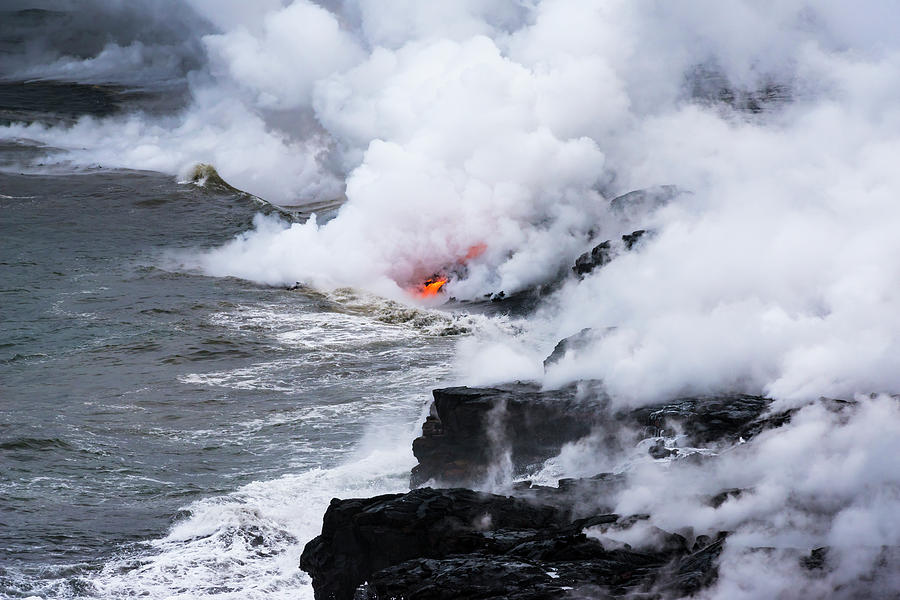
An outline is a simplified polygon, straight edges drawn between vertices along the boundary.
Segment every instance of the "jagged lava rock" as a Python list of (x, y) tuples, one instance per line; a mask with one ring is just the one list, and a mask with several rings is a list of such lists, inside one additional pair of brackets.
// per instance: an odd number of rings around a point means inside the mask
[(595, 269), (603, 266), (612, 260), (613, 254), (610, 239), (594, 246), (590, 251), (584, 253), (575, 259), (575, 263), (572, 269), (577, 276), (582, 277)]
[[(501, 463), (508, 453), (514, 475), (520, 476), (559, 453), (563, 445), (584, 438), (600, 426), (617, 431), (628, 429), (644, 432), (645, 438), (678, 431), (686, 435), (686, 443), (697, 445), (737, 442), (741, 438), (748, 439), (765, 428), (781, 425), (790, 418), (790, 413), (766, 414), (772, 400), (764, 397), (742, 394), (679, 398), (663, 403), (631, 410), (610, 411), (608, 398), (595, 382), (581, 386), (570, 386), (560, 390), (540, 390), (536, 385), (523, 383), (481, 388), (459, 387), (434, 390), (432, 413), (424, 423), (422, 436), (413, 441), (413, 451), (419, 463), (411, 473), (411, 486), (416, 487), (432, 480), (442, 485), (476, 485), (484, 481), (490, 467)], [(652, 445), (651, 456), (662, 459), (676, 452)], [(589, 330), (574, 337), (592, 335)]]
[(613, 198), (610, 202), (610, 210), (627, 224), (633, 224), (641, 219), (645, 219), (649, 214), (667, 204), (681, 194), (686, 192), (673, 185), (660, 185), (631, 191)]
[(559, 362), (569, 351), (581, 349), (591, 342), (594, 336), (594, 332), (593, 328), (585, 328), (575, 334), (562, 339), (557, 343), (551, 353), (543, 362), (545, 370), (550, 366)]
[(301, 558), (301, 567), (312, 575), (316, 598), (348, 599), (353, 597), (354, 590), (375, 572), (414, 558), (442, 558), (452, 554), (463, 554), (488, 550), (497, 553), (510, 549), (542, 528), (558, 526), (565, 522), (565, 513), (555, 507), (532, 504), (524, 500), (461, 489), (436, 490), (422, 487), (405, 494), (386, 495), (368, 499), (333, 500), (324, 516), (322, 534), (307, 544)]
[(641, 229), (628, 234), (622, 236), (622, 240), (626, 251), (629, 251), (633, 249), (645, 235), (648, 231)]
[(735, 441), (740, 437), (748, 438), (757, 433), (767, 424), (774, 424), (777, 419), (770, 422), (762, 417), (773, 400), (764, 397), (741, 394), (730, 394), (710, 397), (698, 397), (680, 398), (664, 404), (650, 406), (635, 410), (630, 414), (635, 421), (644, 426), (660, 432), (669, 429), (676, 428), (688, 436), (692, 444), (705, 444), (722, 440)]
[(639, 241), (649, 233), (645, 230), (641, 229), (621, 236), (621, 241), (614, 244), (612, 240), (607, 240), (595, 246), (589, 251), (582, 254), (576, 258), (572, 271), (580, 278), (609, 263), (621, 252), (632, 251), (638, 245)]
[(413, 469), (411, 481), (413, 488), (433, 479), (444, 485), (472, 484), (484, 477), (489, 466), (508, 453), (515, 471), (520, 472), (557, 454), (564, 444), (588, 435), (602, 412), (600, 408), (606, 397), (601, 394), (584, 392), (584, 387), (570, 386), (560, 390), (541, 391), (537, 385), (521, 383), (487, 388), (456, 387), (433, 390), (432, 414), (423, 427), (423, 435), (413, 442), (413, 451), (420, 464)]
[(674, 596), (694, 591), (715, 579), (715, 542), (695, 550), (679, 535), (662, 532), (667, 541), (654, 550), (638, 551), (620, 547), (611, 548), (582, 532), (585, 527), (621, 522), (621, 527), (628, 527), (639, 518), (619, 519), (619, 515), (600, 515), (570, 522), (564, 510), (519, 499), (458, 489), (438, 490), (423, 488), (411, 492), (367, 499), (333, 500), (325, 516), (322, 534), (307, 545), (301, 558), (301, 567), (312, 575), (316, 598), (340, 600), (375, 598), (405, 598), (409, 600), (431, 600), (457, 598), (515, 598), (532, 600), (564, 597), (569, 590), (582, 589), (617, 596), (651, 590), (671, 590)]
[[(623, 530), (649, 518), (647, 514), (622, 518), (609, 512), (615, 497), (627, 483), (626, 475), (604, 473), (591, 478), (560, 480), (556, 488), (519, 483), (513, 486), (514, 498), (459, 489), (436, 490), (429, 488), (368, 499), (333, 500), (325, 516), (322, 533), (305, 547), (300, 566), (312, 575), (317, 600), (386, 599), (428, 600), (466, 598), (531, 600), (567, 597), (684, 597), (713, 584), (725, 533), (714, 539), (702, 535), (690, 541), (679, 535), (652, 528), (654, 542), (638, 551), (604, 536), (611, 530)], [(788, 421), (790, 413), (767, 415), (770, 399), (742, 394), (677, 399), (641, 409), (611, 411), (607, 397), (594, 384), (544, 392), (535, 385), (519, 383), (492, 388), (450, 388), (434, 391), (433, 410), (414, 445), (420, 464), (412, 475), (443, 480), (471, 480), (480, 476), (499, 453), (507, 453), (520, 465), (555, 455), (564, 443), (588, 435), (595, 426), (642, 429), (656, 436), (664, 429), (679, 429), (691, 443), (732, 443)], [(711, 505), (721, 504), (742, 490), (725, 490), (710, 499)], [(599, 531), (599, 538), (584, 533)], [(654, 451), (669, 454), (662, 446)]]
[(620, 597), (655, 599), (685, 597), (696, 593), (715, 582), (718, 573), (716, 561), (723, 548), (725, 535), (689, 554), (681, 548), (647, 552), (637, 552), (625, 549), (607, 550), (601, 543), (582, 534), (560, 535), (543, 540), (525, 543), (504, 555), (477, 553), (440, 559), (414, 559), (373, 574), (354, 596), (358, 600), (401, 598), (408, 600), (453, 600), (461, 598), (535, 600), (562, 598), (597, 598)]

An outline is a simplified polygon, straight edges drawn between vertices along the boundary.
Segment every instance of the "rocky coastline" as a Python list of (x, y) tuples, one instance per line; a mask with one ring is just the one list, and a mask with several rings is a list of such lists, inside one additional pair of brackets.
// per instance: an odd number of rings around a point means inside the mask
[[(665, 531), (651, 525), (651, 514), (613, 514), (613, 498), (627, 482), (622, 474), (605, 472), (589, 477), (558, 480), (555, 486), (537, 484), (522, 478), (567, 445), (593, 439), (599, 446), (632, 444), (657, 462), (716, 460), (716, 454), (790, 421), (791, 412), (772, 412), (769, 398), (742, 394), (679, 398), (638, 409), (614, 410), (598, 383), (586, 382), (559, 390), (543, 391), (533, 384), (520, 383), (488, 388), (457, 387), (434, 390), (431, 411), (412, 447), (419, 463), (411, 472), (411, 492), (364, 499), (333, 499), (324, 517), (322, 533), (305, 547), (300, 566), (311, 575), (317, 600), (386, 599), (513, 598), (520, 599), (622, 597), (637, 598), (677, 598), (689, 596), (710, 585), (717, 578), (717, 559), (729, 532)], [(738, 489), (724, 489), (704, 500), (712, 508), (743, 491)], [(491, 469), (504, 469), (505, 488), (501, 486)], [(647, 543), (621, 542), (643, 535)], [(804, 559), (814, 565), (815, 552)]]

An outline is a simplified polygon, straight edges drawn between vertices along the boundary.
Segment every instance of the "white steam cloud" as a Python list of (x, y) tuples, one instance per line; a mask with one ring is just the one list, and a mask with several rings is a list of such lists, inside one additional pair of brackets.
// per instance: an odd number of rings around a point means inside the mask
[[(705, 598), (833, 598), (894, 597), (900, 590), (900, 578), (895, 567), (900, 549), (900, 528), (896, 516), (900, 510), (900, 476), (891, 459), (900, 451), (900, 407), (895, 397), (860, 397), (857, 404), (839, 409), (818, 403), (801, 409), (787, 426), (772, 431), (700, 465), (693, 461), (676, 461), (662, 469), (651, 461), (633, 470), (615, 509), (623, 514), (651, 513), (651, 523), (665, 530), (715, 536), (718, 531), (730, 531), (721, 560), (719, 579), (713, 588), (700, 595)], [(812, 550), (824, 548), (824, 564), (812, 569), (802, 563)], [(707, 501), (724, 489), (739, 490), (717, 506)]]
[[(260, 216), (253, 231), (190, 262), (210, 274), (237, 276), (269, 284), (351, 285), (401, 299), (433, 273), (451, 274), (448, 295), (469, 299), (503, 290), (507, 295), (553, 278), (596, 241), (629, 232), (608, 206), (609, 197), (653, 184), (674, 184), (688, 193), (630, 223), (656, 234), (580, 282), (568, 281), (524, 338), (506, 342), (515, 363), (496, 372), (538, 373), (540, 357), (558, 338), (589, 327), (614, 330), (550, 369), (547, 386), (584, 378), (602, 378), (616, 397), (638, 403), (677, 393), (735, 389), (768, 393), (783, 401), (900, 389), (900, 318), (894, 309), (900, 295), (899, 177), (893, 165), (900, 143), (900, 46), (887, 25), (900, 15), (890, 2), (869, 1), (848, 10), (843, 3), (704, 1), (681, 4), (552, 0), (530, 4), (470, 1), (436, 6), (413, 2), (270, 2), (251, 12), (241, 3), (194, 0), (202, 66), (188, 73), (193, 101), (182, 113), (158, 118), (139, 113), (58, 126), (13, 124), (0, 130), (4, 136), (31, 139), (71, 151), (46, 157), (43, 162), (145, 168), (178, 173), (196, 162), (212, 162), (228, 182), (280, 204), (293, 204), (342, 196), (349, 200), (328, 224), (291, 224)], [(157, 46), (133, 34), (80, 59), (86, 80), (113, 55)], [(77, 78), (74, 58), (58, 55), (45, 76)], [(183, 26), (172, 28), (164, 47), (192, 48)], [(157, 24), (170, 5), (161, 0), (141, 9)]]

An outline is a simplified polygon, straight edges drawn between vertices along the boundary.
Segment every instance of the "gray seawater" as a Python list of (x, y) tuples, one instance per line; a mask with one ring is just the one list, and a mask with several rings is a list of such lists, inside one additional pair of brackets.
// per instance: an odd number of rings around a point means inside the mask
[(318, 533), (329, 498), (405, 489), (412, 459), (410, 445), (432, 389), (446, 379), (458, 329), (457, 317), (403, 307), (347, 289), (329, 293), (264, 287), (239, 280), (210, 278), (179, 267), (181, 259), (223, 242), (249, 228), (253, 215), (266, 207), (242, 194), (178, 183), (168, 176), (147, 172), (19, 172), (9, 166), (36, 149), (10, 142), (2, 148), (6, 168), (0, 179), (0, 597), (311, 598), (308, 578), (296, 566), (303, 544)]

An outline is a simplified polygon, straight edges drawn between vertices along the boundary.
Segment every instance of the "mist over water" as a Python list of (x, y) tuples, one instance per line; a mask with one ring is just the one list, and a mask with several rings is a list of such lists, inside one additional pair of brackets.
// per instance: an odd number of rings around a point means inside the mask
[[(3, 7), (1, 85), (90, 84), (104, 90), (110, 108), (60, 120), (3, 112), (4, 170), (59, 175), (106, 169), (145, 169), (187, 181), (196, 163), (211, 163), (227, 183), (276, 205), (298, 207), (343, 202), (335, 218), (290, 219), (280, 212), (260, 213), (212, 241), (166, 254), (159, 264), (192, 277), (237, 278), (264, 286), (303, 285), (325, 293), (352, 288), (405, 304), (438, 306), (446, 297), (475, 302), (502, 291), (507, 295), (562, 280), (525, 321), (483, 325), (455, 344), (454, 378), (469, 385), (531, 378), (550, 388), (583, 379), (601, 380), (617, 406), (637, 406), (686, 394), (741, 392), (770, 395), (778, 408), (801, 409), (786, 435), (762, 437), (724, 459), (713, 476), (686, 468), (636, 470), (621, 511), (660, 514), (659, 527), (733, 530), (712, 597), (801, 597), (807, 577), (781, 559), (802, 548), (833, 547), (831, 568), (810, 594), (825, 596), (864, 578), (883, 591), (900, 587), (885, 565), (897, 559), (900, 473), (889, 465), (900, 419), (894, 394), (900, 390), (900, 175), (895, 165), (900, 148), (900, 40), (895, 36), (900, 10), (890, 1), (841, 2), (706, 0), (687, 2), (548, 0), (537, 2), (467, 1), (437, 4), (404, 0), (282, 1), (18, 2)], [(184, 375), (181, 383), (230, 389), (290, 390), (299, 365), (282, 357)], [(569, 273), (575, 257), (598, 243), (640, 229), (651, 231), (631, 250), (580, 280)], [(165, 569), (152, 561), (141, 570), (148, 578), (97, 584), (122, 595), (150, 584), (160, 598), (171, 592)], [(663, 185), (679, 190), (668, 202), (617, 210), (609, 201), (629, 191)], [(331, 330), (385, 336), (407, 336), (360, 315), (334, 320)], [(590, 341), (544, 371), (542, 362), (559, 339), (591, 327)], [(319, 313), (290, 314), (256, 306), (239, 317), (291, 321), (305, 332)], [(696, 495), (729, 486), (756, 490), (719, 508), (701, 507)], [(449, 277), (444, 294), (428, 301), (415, 296), (423, 281), (437, 273)], [(857, 401), (848, 417), (811, 404), (820, 395)], [(278, 539), (284, 552), (319, 522), (314, 514)], [(181, 548), (193, 520), (157, 543)], [(400, 489), (397, 463), (386, 459), (387, 488)], [(357, 489), (353, 477), (328, 473), (340, 490)], [(276, 480), (275, 490), (314, 476), (306, 472)], [(283, 331), (283, 347), (316, 343)], [(592, 463), (570, 447), (568, 465)], [(233, 492), (241, 504), (259, 488)], [(429, 387), (425, 377), (397, 385)]]

